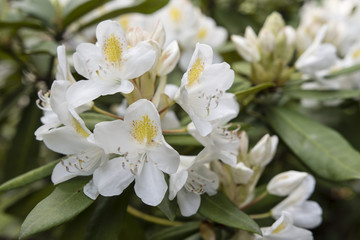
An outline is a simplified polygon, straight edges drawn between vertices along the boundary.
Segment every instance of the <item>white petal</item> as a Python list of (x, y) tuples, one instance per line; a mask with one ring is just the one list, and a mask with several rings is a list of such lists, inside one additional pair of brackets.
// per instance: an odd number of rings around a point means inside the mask
[(151, 161), (162, 171), (169, 174), (175, 173), (179, 165), (180, 159), (179, 153), (175, 150), (167, 143), (166, 143), (164, 139), (163, 142), (161, 146), (153, 149), (152, 150), (148, 152), (148, 159)]
[(170, 175), (169, 186), (169, 198), (170, 200), (174, 199), (178, 192), (182, 189), (185, 184), (188, 177), (188, 173), (186, 170), (182, 169), (182, 170)]
[(137, 175), (135, 181), (135, 191), (137, 196), (141, 198), (144, 203), (151, 206), (157, 206), (163, 199), (167, 189), (168, 188), (163, 174), (154, 164), (150, 163), (144, 163), (143, 170), (142, 168), (141, 174)]
[(231, 172), (234, 183), (239, 184), (247, 184), (252, 175), (253, 175), (254, 171), (246, 166), (243, 162), (238, 162), (240, 163), (237, 163), (235, 168), (231, 168)]
[(90, 143), (84, 138), (77, 134), (73, 128), (68, 126), (64, 126), (66, 127), (62, 127), (55, 129), (51, 130), (46, 134), (43, 135), (43, 140), (46, 146), (53, 151), (63, 154), (67, 155), (68, 154), (72, 154), (80, 152), (88, 148), (94, 147), (95, 145)]
[(307, 176), (308, 174), (304, 172), (292, 171), (286, 171), (288, 172), (284, 172), (277, 175), (271, 179), (267, 186), (267, 191), (272, 194), (274, 195), (281, 196), (286, 196), (293, 192), (302, 182)]
[(200, 206), (201, 200), (201, 196), (194, 193), (189, 192), (183, 188), (183, 189), (178, 192), (177, 197), (177, 201), (182, 215), (188, 217), (186, 216), (190, 216), (196, 213)]
[(104, 196), (111, 196), (120, 195), (129, 185), (134, 179), (135, 177), (130, 171), (126, 170), (122, 167), (122, 162), (126, 160), (122, 158), (114, 158), (105, 163), (99, 168), (94, 172), (93, 179), (94, 183), (97, 187), (100, 194)]
[(318, 203), (314, 201), (305, 201), (304, 203), (291, 212), (293, 214), (294, 220), (294, 224), (300, 227), (302, 227), (310, 229), (314, 228), (320, 225), (322, 221), (322, 209)]
[(135, 78), (140, 76), (149, 70), (154, 64), (156, 56), (156, 52), (154, 48), (151, 44), (145, 42), (141, 42), (136, 45), (136, 46), (129, 49), (127, 54), (126, 57), (126, 61), (124, 61), (121, 67), (122, 74), (122, 78), (125, 79), (130, 79)]
[(77, 72), (81, 75), (88, 79), (94, 76), (96, 76), (96, 71), (99, 70), (99, 67), (104, 61), (99, 48), (93, 44), (87, 43), (80, 43), (76, 49), (76, 51), (73, 55), (74, 67)]
[(95, 200), (98, 196), (99, 194), (97, 186), (94, 184), (93, 180), (90, 180), (89, 183), (86, 184), (83, 189), (84, 194), (93, 200)]

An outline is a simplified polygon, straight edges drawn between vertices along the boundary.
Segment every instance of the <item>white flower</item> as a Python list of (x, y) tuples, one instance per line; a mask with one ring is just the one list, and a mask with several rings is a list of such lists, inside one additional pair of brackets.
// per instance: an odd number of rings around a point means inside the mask
[(265, 227), (261, 228), (262, 234), (263, 236), (256, 235), (255, 238), (257, 240), (283, 240), (287, 239), (298, 240), (312, 240), (313, 238), (311, 231), (301, 228), (297, 227), (293, 225), (293, 220), (291, 214), (290, 214), (286, 212), (282, 212), (282, 214), (280, 218), (270, 227)]
[(260, 59), (260, 53), (259, 53), (257, 36), (252, 28), (248, 26), (245, 31), (245, 36), (243, 37), (237, 35), (233, 35), (232, 34), (231, 39), (235, 45), (237, 51), (246, 61), (251, 62), (258, 62)]
[(313, 228), (317, 226), (321, 223), (322, 219), (322, 210), (320, 206), (316, 202), (307, 200), (310, 196), (314, 190), (315, 185), (315, 181), (314, 177), (307, 173), (301, 173), (294, 171), (290, 171), (281, 173), (274, 177), (270, 182), (268, 188), (269, 192), (275, 195), (282, 196), (288, 194), (288, 197), (275, 206), (271, 211), (272, 215), (276, 219), (280, 217), (283, 211), (289, 212), (293, 217), (295, 225), (306, 228)]
[(189, 133), (201, 143), (205, 148), (213, 157), (215, 159), (220, 159), (225, 163), (231, 166), (235, 166), (237, 161), (237, 157), (239, 152), (240, 139), (238, 133), (238, 129), (231, 131), (224, 127), (216, 127), (205, 137), (201, 136), (195, 127), (193, 123), (190, 123), (187, 128)]
[(231, 168), (231, 175), (234, 182), (234, 183), (239, 184), (247, 184), (252, 176), (253, 176), (254, 172), (251, 168), (247, 167), (243, 162), (240, 162), (236, 164), (236, 166)]
[(212, 172), (209, 168), (202, 164), (203, 158), (207, 158), (208, 156), (201, 153), (197, 156), (180, 156), (180, 165), (176, 173), (170, 175), (169, 190), (169, 199), (172, 200), (177, 196), (177, 200), (182, 216), (190, 216), (196, 213), (200, 206), (201, 198), (201, 194), (207, 193), (208, 195), (212, 195), (216, 194), (219, 183), (219, 181), (216, 173)]
[(57, 51), (58, 63), (56, 77), (57, 80), (67, 80), (74, 84), (75, 80), (70, 71), (70, 68), (67, 59), (65, 46), (63, 45), (57, 47)]
[(163, 50), (156, 67), (156, 71), (158, 76), (164, 76), (168, 74), (174, 69), (180, 58), (180, 50), (178, 44), (176, 40), (174, 40)]
[(156, 49), (148, 42), (140, 42), (135, 46), (128, 46), (125, 34), (120, 25), (114, 21), (107, 20), (102, 22), (97, 26), (96, 30), (97, 44), (83, 43), (78, 46), (74, 55), (74, 66), (78, 73), (89, 79), (78, 81), (72, 85), (67, 94), (67, 98), (71, 105), (76, 107), (93, 100), (102, 95), (114, 94), (119, 92), (126, 93), (130, 93), (134, 88), (129, 79), (138, 77), (150, 70), (154, 63), (156, 58)]
[(302, 72), (307, 74), (313, 77), (317, 71), (323, 70), (328, 68), (332, 66), (337, 60), (336, 52), (336, 48), (332, 45), (328, 43), (321, 43), (324, 37), (327, 30), (326, 25), (319, 30), (314, 41), (298, 59), (295, 64), (296, 68)]
[(162, 172), (170, 174), (175, 173), (179, 163), (179, 155), (171, 146), (166, 143), (162, 134), (159, 115), (154, 105), (149, 101), (144, 99), (140, 99), (128, 107), (125, 113), (124, 121), (120, 120), (115, 121), (98, 123), (95, 127), (94, 134), (95, 143), (102, 147), (107, 154), (117, 154), (116, 157), (110, 160), (104, 164), (94, 172), (93, 181), (94, 185), (98, 188), (98, 192), (104, 196), (112, 196), (121, 194), (124, 189), (135, 179), (135, 192), (141, 198), (143, 202), (149, 205), (154, 206), (158, 205), (162, 200), (167, 189), (167, 185)]
[(270, 137), (270, 135), (266, 133), (259, 141), (251, 150), (249, 154), (249, 158), (252, 165), (265, 166), (271, 161), (274, 156), (276, 152), (276, 148), (278, 143), (278, 137), (274, 135)]
[(224, 92), (230, 88), (234, 80), (234, 72), (232, 71), (227, 63), (211, 64), (212, 62), (213, 53), (210, 46), (203, 44), (197, 44), (189, 66), (187, 71), (183, 76), (180, 88), (174, 100), (188, 113), (194, 124), (201, 136), (206, 136), (220, 123), (226, 122), (235, 117), (236, 117), (239, 111), (239, 106), (234, 97), (234, 94)]

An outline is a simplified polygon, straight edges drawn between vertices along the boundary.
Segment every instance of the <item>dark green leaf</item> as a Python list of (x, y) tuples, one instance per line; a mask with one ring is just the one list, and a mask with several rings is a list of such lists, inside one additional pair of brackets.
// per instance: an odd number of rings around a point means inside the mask
[(32, 20), (31, 21), (27, 20), (25, 21), (0, 21), (0, 29), (5, 28), (12, 28), (16, 29), (23, 28), (28, 28), (40, 30), (45, 29), (45, 27), (40, 21)]
[(83, 194), (83, 187), (89, 180), (89, 178), (76, 178), (58, 185), (52, 193), (46, 198), (36, 205), (26, 218), (21, 227), (20, 234), (20, 238), (24, 238), (37, 233), (44, 231), (67, 221), (74, 217), (91, 205), (93, 201)]
[(106, 240), (110, 240), (117, 239), (119, 234), (121, 230), (121, 227), (124, 222), (125, 216), (130, 194), (132, 189), (129, 187), (119, 196), (108, 198), (101, 198), (97, 201), (97, 205), (90, 221), (88, 227), (85, 237), (86, 240), (95, 240), (99, 239)]
[(6, 162), (4, 168), (8, 170), (4, 172), (5, 179), (7, 180), (32, 169), (37, 168), (37, 163), (40, 143), (35, 139), (34, 133), (36, 129), (40, 126), (40, 118), (42, 114), (41, 110), (36, 106), (35, 101), (37, 98), (36, 92), (33, 92), (30, 101), (29, 105), (25, 108), (22, 114), (20, 122), (18, 123), (16, 135), (12, 140), (11, 146), (6, 155)]
[(360, 154), (337, 132), (332, 129), (310, 119), (292, 110), (279, 107), (269, 108), (267, 115), (267, 119), (270, 125), (291, 150), (307, 165), (315, 172), (321, 176), (328, 179), (336, 181), (360, 178)]
[(168, 143), (171, 145), (192, 146), (202, 146), (197, 140), (190, 135), (188, 134), (165, 134), (164, 136), (167, 143)]
[(198, 231), (199, 230), (200, 222), (189, 222), (179, 226), (164, 228), (166, 229), (157, 232), (149, 238), (151, 239), (149, 240), (181, 240), (185, 238)]
[(26, 54), (39, 54), (43, 53), (53, 55), (51, 56), (55, 56), (57, 55), (57, 51), (58, 43), (57, 43), (53, 41), (43, 41), (41, 42), (33, 47), (33, 48), (27, 50)]
[(175, 201), (170, 201), (168, 197), (168, 190), (167, 192), (161, 203), (157, 206), (166, 216), (170, 221), (174, 221), (176, 216), (177, 205)]
[(251, 87), (247, 89), (239, 91), (235, 93), (236, 96), (238, 101), (244, 105), (247, 105), (257, 93), (265, 89), (275, 86), (275, 84), (271, 82), (265, 82), (267, 83), (262, 83), (253, 87)]
[(219, 192), (219, 193), (213, 196), (209, 196), (203, 193), (200, 207), (198, 211), (201, 215), (213, 221), (227, 226), (241, 229), (247, 231), (255, 233), (262, 234), (259, 227), (254, 220), (253, 220), (247, 215), (236, 207), (224, 194)]
[(344, 75), (345, 75), (356, 72), (356, 71), (360, 71), (360, 64), (356, 64), (358, 65), (354, 65), (350, 67), (339, 70), (340, 71), (333, 72), (325, 76), (325, 78), (329, 79)]
[(309, 99), (322, 100), (343, 99), (360, 97), (360, 90), (291, 90), (283, 92), (285, 93), (285, 94), (290, 96), (291, 97), (301, 99)]
[(75, 2), (77, 3), (76, 5), (72, 4), (71, 10), (70, 8), (66, 9), (67, 11), (63, 13), (65, 13), (62, 25), (63, 29), (64, 29), (69, 25), (77, 20), (86, 14), (98, 7), (101, 6), (107, 2), (111, 1), (109, 0), (91, 0), (89, 1), (79, 1)]
[(51, 174), (54, 167), (59, 161), (60, 160), (56, 160), (38, 168), (30, 171), (14, 178), (0, 185), (0, 191), (5, 191), (13, 189), (27, 185), (41, 179), (50, 175)]
[(27, 13), (31, 16), (35, 17), (40, 20), (46, 25), (52, 27), (55, 21), (56, 16), (54, 7), (51, 3), (51, 1), (37, 0), (27, 0), (20, 2), (18, 5), (23, 11)]
[(137, 0), (132, 6), (120, 9), (117, 9), (107, 13), (97, 18), (91, 20), (80, 27), (79, 30), (81, 30), (87, 27), (95, 24), (105, 20), (115, 18), (123, 14), (128, 13), (135, 12), (139, 13), (148, 14), (152, 13), (166, 5), (169, 1), (170, 0), (159, 0), (155, 1), (151, 0)]
[(251, 74), (251, 68), (250, 63), (243, 61), (239, 61), (241, 62), (235, 62), (231, 64), (232, 69), (237, 73), (242, 74), (248, 76)]

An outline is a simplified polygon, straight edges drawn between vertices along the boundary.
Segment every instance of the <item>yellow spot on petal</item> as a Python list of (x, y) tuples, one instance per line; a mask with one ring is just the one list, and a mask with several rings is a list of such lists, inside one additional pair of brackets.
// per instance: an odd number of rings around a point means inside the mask
[(353, 58), (356, 59), (358, 59), (360, 56), (360, 49), (357, 49), (353, 54)]
[(272, 233), (274, 233), (275, 234), (281, 232), (284, 228), (285, 230), (286, 225), (286, 224), (287, 223), (283, 222), (275, 229), (274, 229)]
[(195, 62), (191, 68), (188, 72), (188, 84), (186, 85), (190, 86), (197, 82), (200, 76), (204, 70), (204, 64), (199, 57)]
[(181, 13), (179, 9), (175, 7), (172, 7), (170, 10), (170, 15), (172, 19), (176, 22), (179, 22), (181, 19)]
[(118, 21), (124, 30), (127, 30), (129, 26), (129, 18), (128, 16), (125, 16), (121, 17)]
[(85, 130), (75, 118), (73, 118), (72, 125), (76, 132), (81, 136), (85, 138), (87, 138), (89, 135), (90, 134), (86, 131)]
[(106, 38), (104, 42), (103, 49), (103, 51), (105, 55), (106, 60), (109, 62), (115, 63), (116, 65), (120, 64), (120, 63), (122, 59), (123, 47), (123, 45), (120, 41), (119, 37), (116, 36), (112, 33), (109, 38)]
[(148, 115), (144, 115), (138, 120), (133, 120), (132, 122), (131, 129), (131, 133), (134, 138), (141, 144), (145, 143), (147, 144), (151, 144), (154, 140), (158, 133), (158, 128), (154, 121), (150, 119)]
[(207, 36), (208, 32), (207, 29), (203, 28), (199, 30), (197, 34), (198, 39), (203, 39)]

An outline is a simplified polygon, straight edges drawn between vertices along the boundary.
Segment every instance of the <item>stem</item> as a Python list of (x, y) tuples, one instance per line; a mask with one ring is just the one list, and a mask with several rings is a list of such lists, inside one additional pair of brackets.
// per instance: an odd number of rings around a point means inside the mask
[(128, 205), (127, 210), (128, 213), (136, 217), (144, 220), (150, 222), (161, 225), (170, 226), (178, 226), (184, 223), (176, 221), (170, 221), (166, 219), (155, 217), (144, 213)]
[(160, 115), (169, 108), (173, 105), (174, 105), (175, 101), (170, 102), (166, 107), (165, 107), (159, 111), (159, 115)]
[(187, 127), (180, 129), (176, 129), (162, 130), (163, 133), (183, 133), (188, 132)]
[(268, 195), (268, 193), (265, 189), (265, 191), (252, 201), (244, 206), (243, 205), (240, 209), (242, 210), (246, 208), (250, 207), (258, 202)]
[(258, 214), (254, 214), (248, 216), (251, 217), (253, 219), (259, 219), (271, 217), (271, 213), (269, 210), (269, 212)]
[(123, 120), (123, 118), (119, 116), (106, 111), (99, 108), (94, 105), (93, 105), (92, 109), (95, 111), (100, 113), (111, 117), (114, 118)]
[(167, 81), (167, 76), (165, 75), (160, 77), (160, 81), (157, 89), (152, 99), (153, 104), (157, 107), (159, 104), (161, 95), (164, 91)]

